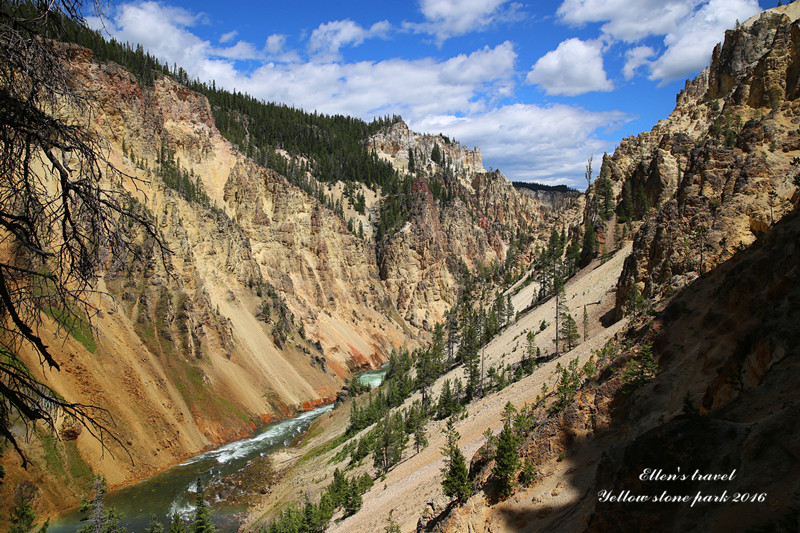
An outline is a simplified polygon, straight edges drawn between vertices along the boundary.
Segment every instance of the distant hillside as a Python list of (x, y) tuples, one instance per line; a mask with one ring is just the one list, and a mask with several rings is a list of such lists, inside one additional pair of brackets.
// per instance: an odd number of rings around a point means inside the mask
[(566, 206), (571, 200), (580, 196), (582, 194), (578, 190), (571, 188), (566, 185), (547, 185), (534, 182), (512, 182), (515, 189), (537, 200), (551, 209), (559, 209)]
[(580, 194), (580, 191), (569, 187), (563, 184), (557, 185), (548, 185), (535, 182), (523, 182), (515, 181), (511, 183), (515, 188), (520, 189), (540, 192), (554, 192), (574, 195), (576, 196)]

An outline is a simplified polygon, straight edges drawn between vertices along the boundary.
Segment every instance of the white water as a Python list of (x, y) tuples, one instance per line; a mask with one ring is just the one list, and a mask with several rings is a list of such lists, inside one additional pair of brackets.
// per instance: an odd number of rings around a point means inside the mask
[[(155, 514), (166, 525), (175, 512), (184, 519), (189, 518), (194, 510), (194, 501), (197, 490), (197, 481), (200, 477), (206, 484), (244, 468), (249, 461), (268, 454), (290, 444), (296, 437), (305, 431), (314, 419), (333, 409), (333, 405), (328, 405), (301, 414), (292, 419), (271, 424), (262, 432), (252, 437), (231, 443), (198, 455), (178, 465), (129, 487), (107, 494), (106, 504), (114, 507), (123, 514), (122, 524), (130, 532), (142, 531), (148, 525), (151, 515)], [(219, 532), (236, 527), (230, 520), (231, 514), (241, 510), (226, 505), (226, 501), (216, 501), (212, 505)], [(76, 511), (55, 520), (49, 529), (49, 533), (66, 533), (74, 531), (81, 527), (80, 514)]]

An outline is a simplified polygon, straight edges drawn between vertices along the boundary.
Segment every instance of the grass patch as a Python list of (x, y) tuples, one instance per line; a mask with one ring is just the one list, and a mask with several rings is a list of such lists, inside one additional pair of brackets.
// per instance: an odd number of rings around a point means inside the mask
[(246, 424), (250, 424), (250, 417), (237, 408), (231, 403), (227, 400), (217, 395), (216, 399), (225, 409), (231, 412), (240, 419)]
[(78, 481), (80, 485), (88, 485), (93, 478), (94, 474), (79, 452), (75, 441), (66, 441), (64, 447), (66, 454), (70, 476), (74, 479)]
[(48, 433), (41, 433), (40, 436), (43, 448), (45, 462), (48, 471), (52, 472), (62, 478), (66, 479), (67, 477), (64, 467), (64, 462), (62, 456), (57, 447), (57, 439), (52, 435)]
[(83, 345), (89, 353), (94, 353), (97, 347), (88, 320), (80, 313), (76, 315), (67, 313), (57, 309), (49, 308), (44, 310), (44, 313), (60, 324), (72, 337)]
[(346, 435), (342, 434), (332, 440), (322, 444), (306, 452), (297, 462), (298, 465), (331, 451), (346, 441), (347, 439)]

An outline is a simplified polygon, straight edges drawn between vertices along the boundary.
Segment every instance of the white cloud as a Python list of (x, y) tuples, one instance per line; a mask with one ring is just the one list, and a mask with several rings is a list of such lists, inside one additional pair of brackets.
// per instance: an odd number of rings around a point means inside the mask
[(286, 39), (286, 35), (282, 34), (272, 34), (267, 38), (265, 48), (268, 53), (273, 55), (280, 54), (283, 50), (285, 45)]
[(564, 105), (543, 106), (515, 104), (464, 117), (449, 115), (431, 116), (410, 124), (416, 131), (441, 132), (470, 146), (475, 145), (480, 146), (486, 168), (492, 166), (494, 161), (502, 161), (501, 172), (515, 180), (526, 181), (534, 180), (545, 183), (567, 183), (574, 187), (582, 187), (583, 175), (587, 158), (593, 154), (596, 161), (604, 151), (609, 151), (614, 148), (609, 142), (598, 138), (597, 133), (627, 122), (631, 118), (620, 111), (594, 112), (577, 107)]
[(243, 41), (238, 41), (234, 46), (223, 48), (214, 49), (213, 53), (218, 56), (230, 59), (242, 60), (257, 59), (262, 58), (264, 54), (258, 50), (250, 43)]
[(520, 5), (516, 3), (509, 3), (509, 0), (420, 0), (420, 10), (428, 22), (420, 24), (406, 24), (407, 27), (415, 31), (435, 35), (437, 41), (440, 45), (449, 38), (466, 34), (472, 31), (483, 29), (496, 22), (511, 20), (519, 16)]
[(322, 24), (313, 31), (309, 39), (309, 51), (326, 58), (337, 58), (340, 47), (347, 46), (358, 46), (366, 39), (375, 37), (386, 38), (391, 27), (388, 21), (381, 21), (374, 24), (367, 30), (352, 20), (346, 19)]
[(517, 55), (511, 42), (507, 41), (494, 48), (487, 46), (468, 55), (462, 54), (449, 59), (442, 65), (439, 80), (449, 84), (478, 84), (483, 83), (487, 80), (494, 80), (507, 78), (513, 75)]
[(623, 70), (624, 75), (626, 80), (631, 79), (635, 74), (638, 68), (649, 63), (649, 59), (655, 54), (655, 50), (648, 46), (639, 46), (634, 48), (627, 50), (625, 54), (626, 60)]
[(573, 96), (594, 91), (608, 91), (613, 90), (613, 85), (607, 78), (603, 63), (601, 43), (594, 41), (583, 41), (577, 38), (572, 38), (560, 43), (556, 50), (550, 51), (539, 59), (528, 74), (526, 79), (527, 83), (539, 85), (550, 95), (560, 95)]
[(637, 68), (646, 65), (650, 70), (649, 78), (664, 83), (678, 79), (700, 70), (708, 64), (714, 45), (724, 39), (724, 31), (733, 27), (737, 19), (743, 21), (762, 10), (756, 0), (638, 0), (634, 2), (627, 0), (564, 0), (556, 14), (563, 22), (578, 26), (588, 23), (604, 23), (601, 27), (603, 40), (635, 43), (652, 36), (663, 36), (664, 49), (653, 60), (643, 56), (645, 49), (640, 46), (626, 52), (626, 63), (623, 73), (627, 79), (634, 75)]
[(578, 26), (591, 22), (606, 22), (602, 27), (602, 31), (614, 40), (634, 42), (651, 35), (664, 35), (676, 30), (679, 22), (691, 13), (700, 0), (565, 0), (557, 11), (557, 16), (564, 22)]
[(238, 35), (238, 31), (234, 30), (231, 31), (222, 35), (219, 39), (220, 43), (226, 43), (232, 40)]
[(124, 4), (119, 8), (113, 21), (114, 27), (110, 27), (110, 21), (106, 25), (106, 29), (122, 42), (140, 43), (159, 59), (180, 64), (193, 76), (201, 74), (204, 66), (212, 52), (212, 45), (190, 32), (187, 28), (202, 21), (202, 17), (191, 13), (183, 9), (161, 5), (155, 2), (145, 2), (138, 4)]
[(288, 103), (328, 113), (344, 113), (368, 119), (378, 115), (398, 113), (409, 119), (417, 119), (432, 113), (468, 113), (484, 109), (504, 92), (512, 81), (516, 56), (512, 44), (507, 42), (492, 48), (484, 48), (467, 55), (459, 55), (443, 61), (427, 58), (414, 60), (390, 59), (377, 62), (365, 61), (354, 63), (326, 63), (269, 64), (259, 68), (248, 76), (240, 76), (225, 82), (224, 86), (234, 86), (261, 98)]

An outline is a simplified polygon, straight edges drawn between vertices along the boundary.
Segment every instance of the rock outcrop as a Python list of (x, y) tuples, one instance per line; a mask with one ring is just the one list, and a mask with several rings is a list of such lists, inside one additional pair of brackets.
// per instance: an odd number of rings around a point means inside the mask
[(659, 122), (652, 131), (624, 139), (613, 155), (604, 157), (604, 165), (613, 184), (619, 214), (640, 229), (619, 283), (617, 316), (624, 314), (635, 286), (645, 298), (661, 298), (688, 276), (694, 277), (708, 271), (754, 241), (791, 208), (791, 198), (795, 190), (796, 158), (800, 155), (797, 132), (800, 113), (795, 66), (800, 48), (800, 11), (793, 5), (771, 10), (726, 33), (725, 42), (714, 49), (711, 66), (685, 86), (670, 117)]
[[(391, 163), (397, 171), (409, 171), (409, 153), (413, 155), (416, 168), (428, 174), (434, 174), (436, 170), (446, 165), (459, 175), (466, 175), (465, 180), (473, 174), (485, 172), (480, 149), (476, 146), (471, 150), (457, 142), (441, 135), (419, 134), (410, 130), (405, 122), (400, 120), (391, 126), (373, 135), (367, 142), (368, 147), (378, 155)], [(433, 156), (436, 147), (439, 153), (439, 157)]]

